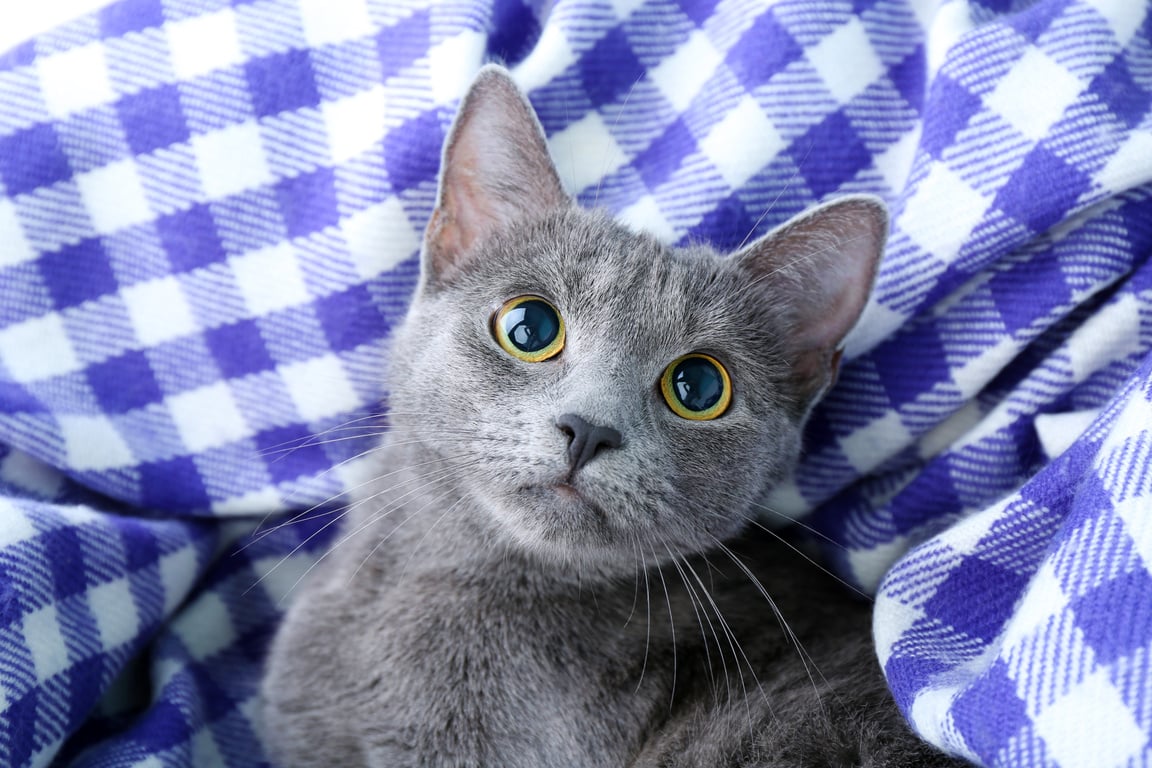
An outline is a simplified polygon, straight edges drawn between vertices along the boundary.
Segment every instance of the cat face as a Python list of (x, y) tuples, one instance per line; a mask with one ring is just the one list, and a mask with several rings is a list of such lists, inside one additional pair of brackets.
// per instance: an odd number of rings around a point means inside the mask
[(706, 248), (674, 249), (620, 227), (604, 214), (577, 209), (562, 191), (531, 110), (503, 71), (486, 67), (466, 99), (446, 147), (439, 201), (425, 241), (420, 289), (396, 338), (390, 382), (392, 423), (451, 466), (460, 490), (477, 500), (507, 540), (556, 560), (592, 565), (649, 560), (706, 549), (740, 531), (755, 514), (754, 502), (795, 461), (804, 416), (835, 374), (836, 347), (863, 307), (886, 226), (882, 208), (870, 199), (852, 198), (793, 222), (732, 257), (723, 258)]

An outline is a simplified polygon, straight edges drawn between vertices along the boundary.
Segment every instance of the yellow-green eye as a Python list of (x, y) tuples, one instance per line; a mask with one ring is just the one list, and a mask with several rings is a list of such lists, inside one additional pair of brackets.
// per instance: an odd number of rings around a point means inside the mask
[(556, 356), (563, 349), (565, 341), (565, 327), (562, 319), (555, 307), (540, 297), (528, 295), (509, 300), (498, 310), (493, 319), (493, 333), (500, 346), (511, 355), (526, 362), (540, 362)]
[(673, 412), (686, 419), (699, 421), (715, 419), (724, 413), (731, 403), (732, 395), (731, 379), (723, 365), (713, 357), (700, 353), (693, 353), (681, 357), (671, 363), (665, 370), (661, 378), (661, 390), (665, 400)]

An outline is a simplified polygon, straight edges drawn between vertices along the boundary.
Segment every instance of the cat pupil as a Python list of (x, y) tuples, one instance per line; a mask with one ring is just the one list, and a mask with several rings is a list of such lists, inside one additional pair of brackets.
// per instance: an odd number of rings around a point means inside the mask
[(544, 301), (530, 300), (524, 302), (507, 312), (503, 318), (508, 338), (517, 348), (525, 352), (534, 352), (544, 349), (555, 340), (559, 331), (559, 320), (554, 310)]
[(719, 372), (711, 362), (701, 358), (689, 358), (679, 363), (673, 371), (672, 380), (677, 397), (685, 407), (693, 411), (704, 411), (716, 404), (723, 394), (723, 380)]

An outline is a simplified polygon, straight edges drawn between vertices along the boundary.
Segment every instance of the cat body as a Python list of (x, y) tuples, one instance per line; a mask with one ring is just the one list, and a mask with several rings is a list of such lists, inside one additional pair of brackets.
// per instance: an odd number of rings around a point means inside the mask
[(504, 72), (491, 66), (477, 76), (446, 145), (438, 204), (425, 239), (420, 287), (393, 345), (388, 434), (378, 452), (379, 476), (350, 508), (338, 542), (301, 589), (273, 646), (263, 690), (267, 736), (275, 758), (285, 766), (840, 766), (950, 765), (909, 733), (888, 695), (871, 650), (868, 606), (802, 556), (796, 545), (755, 525), (758, 502), (794, 463), (806, 414), (835, 376), (839, 344), (863, 308), (883, 241), (887, 218), (872, 198), (847, 198), (804, 215), (726, 259), (703, 247), (676, 250), (572, 204), (563, 192), (531, 109)]

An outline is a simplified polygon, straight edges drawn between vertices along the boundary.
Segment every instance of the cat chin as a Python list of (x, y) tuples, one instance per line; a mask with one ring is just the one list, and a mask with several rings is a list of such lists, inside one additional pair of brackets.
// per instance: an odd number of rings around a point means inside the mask
[(609, 578), (635, 575), (636, 566), (661, 564), (676, 556), (692, 555), (708, 549), (705, 540), (716, 540), (708, 534), (668, 528), (658, 530), (653, 520), (637, 517), (634, 510), (626, 515), (598, 503), (588, 488), (583, 490), (562, 482), (522, 487), (497, 500), (488, 488), (485, 506), (511, 544), (524, 553), (549, 566), (571, 571), (582, 578), (594, 573)]
[(495, 499), (489, 489), (485, 505), (502, 530), (520, 550), (552, 565), (571, 566), (614, 572), (623, 569), (630, 573), (634, 570), (633, 562), (636, 558), (636, 534), (627, 530), (625, 521), (612, 519), (612, 512), (604, 509), (590, 494), (564, 482), (522, 487)]

